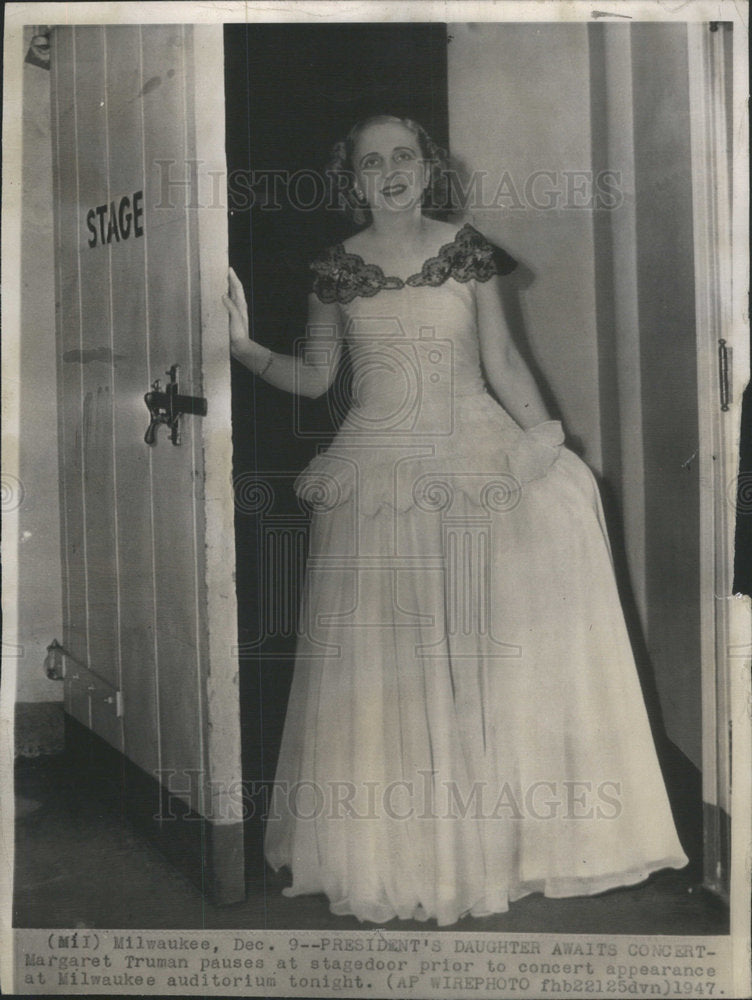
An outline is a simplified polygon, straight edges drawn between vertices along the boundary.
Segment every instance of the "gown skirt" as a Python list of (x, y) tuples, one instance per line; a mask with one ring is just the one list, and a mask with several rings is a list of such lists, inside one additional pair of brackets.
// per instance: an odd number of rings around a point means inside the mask
[[(656, 870), (688, 864), (674, 825), (621, 608), (597, 484), (588, 466), (564, 445), (561, 424), (552, 420), (524, 432), (488, 391), (479, 373), (468, 284), (451, 283), (432, 325), (451, 324), (454, 352), (427, 352), (404, 380), (383, 358), (407, 356), (393, 332), (378, 344), (382, 364), (369, 367), (363, 342), (352, 352), (363, 390), (329, 449), (314, 458), (295, 481), (296, 492), (313, 509), (301, 602), (295, 667), (265, 834), (265, 858), (274, 869), (289, 868), (293, 879), (284, 895), (326, 893), (332, 912), (382, 924), (395, 917), (453, 924), (464, 915), (483, 916), (508, 910), (510, 903), (534, 891), (553, 897), (589, 895), (642, 881)], [(390, 293), (403, 303), (400, 337), (437, 305), (437, 288)], [(404, 418), (410, 378), (422, 379), (421, 414)], [(377, 297), (356, 299), (353, 307), (378, 318)]]

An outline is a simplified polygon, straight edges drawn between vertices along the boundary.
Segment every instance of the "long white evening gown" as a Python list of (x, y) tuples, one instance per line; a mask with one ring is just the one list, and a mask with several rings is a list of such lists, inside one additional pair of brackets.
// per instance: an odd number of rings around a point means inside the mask
[(656, 870), (688, 863), (675, 830), (619, 601), (597, 485), (588, 467), (564, 446), (560, 423), (551, 421), (525, 433), (487, 391), (481, 372), (475, 303), (476, 283), (504, 270), (503, 254), (467, 223), (419, 273), (402, 282), (336, 245), (314, 260), (314, 289), (322, 300), (341, 303), (353, 368), (355, 401), (330, 447), (312, 460), (294, 484), (313, 509), (296, 662), (265, 835), (265, 856), (275, 870), (288, 865), (293, 880), (285, 895), (327, 893), (332, 911), (380, 923), (399, 916), (452, 924), (464, 914), (486, 915), (535, 890), (552, 897), (586, 895), (641, 881)]

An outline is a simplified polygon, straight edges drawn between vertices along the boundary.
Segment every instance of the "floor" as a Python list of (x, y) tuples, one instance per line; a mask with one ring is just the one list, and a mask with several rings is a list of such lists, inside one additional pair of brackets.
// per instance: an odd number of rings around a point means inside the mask
[[(227, 907), (215, 907), (122, 817), (116, 801), (108, 801), (71, 769), (64, 753), (18, 761), (16, 770), (17, 822), (14, 922), (17, 927), (100, 927), (149, 929), (270, 928), (368, 929), (354, 918), (332, 916), (324, 896), (285, 898), (280, 891), (289, 882), (284, 873), (275, 874), (262, 862), (259, 826), (249, 828), (247, 835), (248, 876), (246, 901)], [(552, 900), (535, 893), (513, 904), (508, 913), (485, 918), (467, 918), (448, 930), (516, 932), (719, 934), (728, 933), (728, 912), (718, 899), (701, 887), (701, 828), (698, 822), (699, 786), (695, 769), (687, 769), (685, 758), (676, 757), (663, 764), (681, 839), (692, 861), (686, 870), (659, 872), (639, 886), (607, 892), (596, 897)], [(395, 920), (384, 926), (401, 930), (436, 929), (434, 925)]]

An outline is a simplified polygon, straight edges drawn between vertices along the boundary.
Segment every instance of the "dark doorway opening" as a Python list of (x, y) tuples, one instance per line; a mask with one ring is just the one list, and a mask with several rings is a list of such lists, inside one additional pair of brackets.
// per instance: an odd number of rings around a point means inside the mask
[[(347, 237), (354, 229), (323, 194), (320, 182), (332, 146), (362, 117), (383, 112), (417, 119), (440, 145), (448, 146), (446, 24), (233, 24), (225, 27), (226, 148), (228, 169), (229, 259), (246, 290), (253, 337), (276, 352), (292, 353), (305, 334), (308, 262), (316, 251)], [(312, 401), (277, 390), (232, 361), (233, 474), (235, 486), (235, 522), (243, 773), (252, 819), (247, 825), (246, 859), (250, 879), (258, 878), (263, 871), (261, 815), (266, 787), (273, 781), (293, 668), (298, 607), (307, 549), (307, 518), (291, 488), (296, 475), (334, 432), (342, 415), (343, 378), (321, 399)]]

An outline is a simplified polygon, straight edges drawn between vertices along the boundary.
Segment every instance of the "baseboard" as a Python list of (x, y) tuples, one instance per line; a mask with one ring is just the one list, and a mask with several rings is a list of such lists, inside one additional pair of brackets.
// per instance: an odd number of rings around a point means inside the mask
[(196, 813), (177, 797), (170, 794), (158, 781), (72, 717), (65, 714), (65, 752), (71, 766), (83, 781), (90, 784), (92, 793), (100, 801), (124, 815), (138, 831), (157, 847), (166, 858), (217, 905), (225, 905), (241, 901), (245, 898), (243, 823), (219, 824)]
[(30, 757), (30, 758), (61, 753), (64, 749), (64, 710), (62, 701), (46, 702), (16, 702), (14, 709), (14, 754), (16, 758)]

